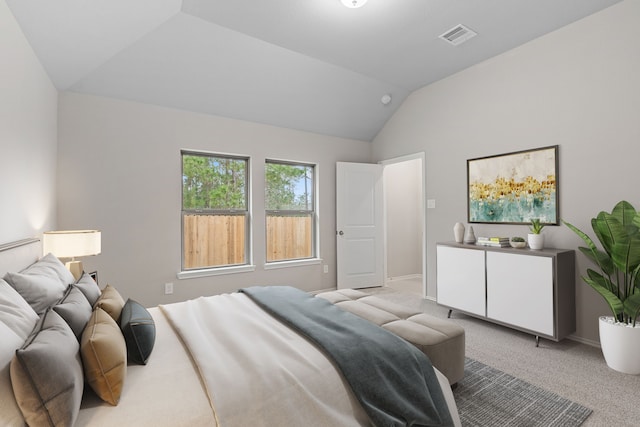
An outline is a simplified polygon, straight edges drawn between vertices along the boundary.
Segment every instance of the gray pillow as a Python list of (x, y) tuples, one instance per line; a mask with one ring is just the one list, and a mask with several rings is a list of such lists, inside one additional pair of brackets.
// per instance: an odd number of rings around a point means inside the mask
[(98, 285), (92, 277), (84, 271), (82, 275), (75, 284), (82, 292), (92, 307), (96, 302), (101, 295), (101, 291)]
[(41, 258), (36, 262), (25, 269), (20, 273), (43, 275), (41, 274), (50, 275), (58, 278), (64, 287), (75, 282), (75, 279), (73, 275), (57, 257), (50, 253)]
[(120, 323), (120, 327), (126, 343), (128, 360), (140, 364), (146, 364), (149, 357), (153, 349), (155, 341), (155, 324), (153, 319), (149, 312), (141, 305), (134, 300), (128, 299), (121, 312)]
[(69, 285), (68, 289), (63, 297), (57, 305), (53, 306), (53, 310), (63, 318), (71, 328), (78, 340), (80, 340), (83, 331), (92, 313), (92, 308), (83, 293), (74, 285)]
[(78, 341), (65, 321), (55, 312), (49, 309), (42, 316), (41, 320), (22, 347), (17, 350), (10, 366), (10, 375), (15, 398), (28, 425), (73, 425), (79, 412), (84, 386), (84, 381)]
[(60, 300), (63, 296), (67, 286), (62, 284), (57, 276), (31, 274), (19, 273), (7, 273), (4, 278), (28, 303), (36, 313), (41, 314), (50, 306)]
[(71, 273), (62, 263), (58, 258), (51, 254), (48, 254), (36, 262), (18, 273), (7, 273), (4, 278), (32, 307), (36, 313), (41, 314), (50, 306), (62, 298), (68, 285), (74, 283), (75, 279)]

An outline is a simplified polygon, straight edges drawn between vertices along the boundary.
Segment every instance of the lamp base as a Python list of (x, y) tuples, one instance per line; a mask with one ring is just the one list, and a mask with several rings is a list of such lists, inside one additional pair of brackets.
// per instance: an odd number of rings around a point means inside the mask
[(76, 280), (77, 280), (82, 276), (83, 272), (83, 265), (81, 261), (75, 260), (74, 261), (70, 261), (65, 264), (65, 265), (70, 271)]

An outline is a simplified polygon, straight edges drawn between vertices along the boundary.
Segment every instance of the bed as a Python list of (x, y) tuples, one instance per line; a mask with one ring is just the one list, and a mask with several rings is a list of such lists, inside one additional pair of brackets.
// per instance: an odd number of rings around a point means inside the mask
[[(44, 299), (55, 300), (56, 304), (42, 304), (26, 291), (26, 298), (4, 279), (0, 281), (0, 425), (25, 425), (25, 407), (29, 424), (95, 426), (133, 425), (144, 426), (276, 426), (288, 425), (369, 426), (372, 419), (335, 361), (304, 336), (269, 313), (246, 294), (238, 293), (208, 297), (146, 309), (121, 297), (111, 285), (99, 290), (96, 301), (87, 274), (73, 286), (62, 286), (63, 296), (49, 295)], [(64, 266), (51, 256), (38, 257), (39, 241), (30, 241), (0, 252), (0, 277), (19, 282), (26, 277), (30, 280), (44, 271), (35, 267), (45, 264), (65, 282)], [(60, 342), (59, 367), (39, 376), (25, 367), (30, 361), (28, 351), (51, 342)], [(434, 368), (438, 386), (454, 425), (461, 425), (447, 379)], [(40, 381), (44, 392), (56, 397), (33, 400), (33, 383)], [(85, 359), (88, 347), (92, 355), (105, 350), (99, 370), (94, 359)], [(113, 310), (120, 306), (117, 318), (126, 320), (114, 327)], [(52, 361), (39, 361), (41, 370), (51, 369)], [(53, 383), (60, 385), (62, 391), (49, 390)], [(23, 381), (32, 385), (22, 387), (15, 384)], [(132, 338), (126, 332), (130, 330), (137, 331)], [(56, 351), (46, 350), (47, 359)], [(41, 331), (56, 334), (53, 339)], [(86, 313), (88, 304), (91, 310), (88, 320)], [(41, 330), (34, 339), (33, 329)]]

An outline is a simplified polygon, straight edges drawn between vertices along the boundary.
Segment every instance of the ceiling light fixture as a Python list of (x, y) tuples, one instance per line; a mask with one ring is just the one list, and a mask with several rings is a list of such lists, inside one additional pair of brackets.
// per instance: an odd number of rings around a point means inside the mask
[(347, 7), (350, 8), (358, 8), (364, 5), (367, 1), (368, 0), (341, 0), (342, 4)]

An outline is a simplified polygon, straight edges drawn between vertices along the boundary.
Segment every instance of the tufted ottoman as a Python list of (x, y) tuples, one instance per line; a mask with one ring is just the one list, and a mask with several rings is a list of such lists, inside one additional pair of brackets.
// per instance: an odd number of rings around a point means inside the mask
[(450, 320), (437, 318), (364, 293), (360, 291), (351, 289), (345, 289), (320, 293), (316, 295), (327, 300), (343, 309), (372, 322), (392, 332), (413, 344), (428, 356), (434, 366), (447, 377), (451, 385), (455, 384), (464, 377), (465, 337), (464, 329)]

